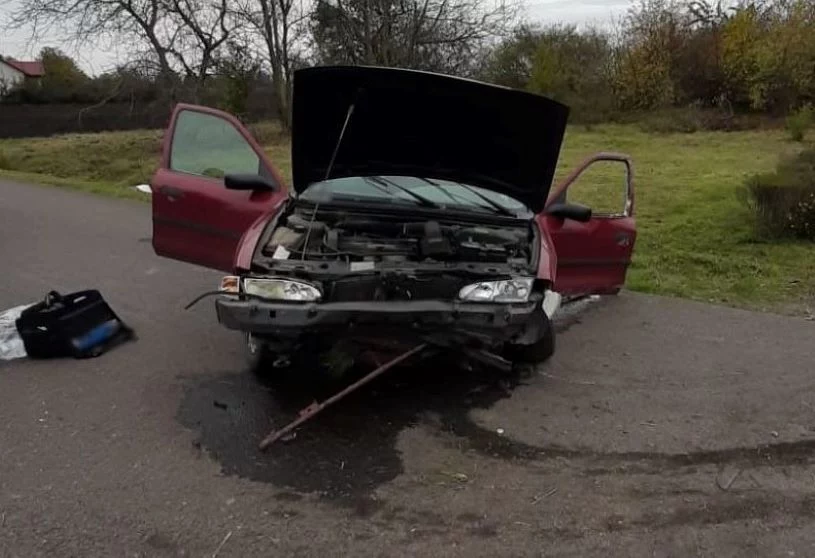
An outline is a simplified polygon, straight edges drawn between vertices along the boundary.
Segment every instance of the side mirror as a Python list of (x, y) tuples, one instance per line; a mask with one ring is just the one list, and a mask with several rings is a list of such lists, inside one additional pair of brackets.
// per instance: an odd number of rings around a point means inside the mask
[(580, 222), (587, 222), (591, 220), (592, 214), (591, 208), (579, 204), (571, 203), (563, 203), (555, 202), (547, 208), (546, 213), (555, 217), (563, 219), (569, 219)]
[(272, 191), (276, 189), (276, 185), (269, 179), (257, 174), (245, 173), (236, 173), (234, 174), (228, 174), (224, 176), (224, 184), (226, 188), (231, 190), (252, 191)]

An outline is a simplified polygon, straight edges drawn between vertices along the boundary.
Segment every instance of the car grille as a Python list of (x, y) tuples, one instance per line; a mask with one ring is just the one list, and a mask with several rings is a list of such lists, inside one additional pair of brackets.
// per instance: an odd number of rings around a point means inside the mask
[(357, 277), (336, 280), (324, 283), (324, 301), (329, 302), (393, 301), (424, 300), (451, 300), (457, 298), (459, 290), (471, 282), (466, 279), (451, 276), (417, 277), (408, 277), (400, 275), (391, 277), (387, 276)]

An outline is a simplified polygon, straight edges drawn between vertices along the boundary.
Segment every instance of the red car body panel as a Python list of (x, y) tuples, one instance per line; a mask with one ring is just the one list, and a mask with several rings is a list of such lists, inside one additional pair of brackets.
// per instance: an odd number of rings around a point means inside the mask
[(538, 258), (537, 279), (554, 283), (557, 275), (557, 254), (553, 247), (553, 241), (544, 221), (536, 218), (534, 224), (538, 231), (540, 242)]
[(636, 235), (633, 217), (614, 220), (593, 219), (587, 223), (558, 219), (544, 214), (541, 218), (544, 227), (549, 231), (557, 254), (557, 268), (553, 290), (560, 293), (575, 296), (589, 294), (612, 294), (618, 292), (625, 283), (626, 272), (631, 260), (631, 250)]
[[(598, 153), (586, 159), (549, 194), (545, 210), (537, 218), (540, 227), (547, 232), (556, 253), (556, 273), (553, 277), (554, 291), (572, 296), (591, 294), (614, 294), (624, 286), (627, 270), (631, 262), (636, 238), (636, 226), (634, 215), (633, 167), (629, 156), (616, 153)], [(626, 184), (625, 209), (618, 215), (593, 215), (590, 221), (583, 223), (566, 219), (560, 219), (546, 213), (546, 208), (563, 198), (569, 187), (577, 181), (584, 171), (597, 162), (616, 162), (624, 165), (626, 172)]]
[[(179, 103), (175, 109), (165, 137), (160, 165), (151, 182), (153, 214), (153, 247), (159, 255), (237, 274), (248, 272), (258, 242), (268, 221), (281, 209), (288, 196), (282, 177), (252, 135), (234, 116), (212, 108)], [(603, 152), (588, 159), (552, 191), (547, 201), (547, 207), (559, 200), (585, 169), (599, 161), (616, 161), (625, 165), (628, 172), (628, 184), (625, 212), (619, 215), (593, 217), (586, 223), (552, 216), (543, 211), (534, 220), (540, 234), (537, 278), (553, 282), (555, 291), (568, 296), (614, 293), (623, 288), (636, 237), (631, 166), (627, 156)], [(255, 192), (226, 190), (223, 180), (173, 171), (170, 164), (171, 147), (178, 115), (185, 110), (204, 113), (224, 119), (236, 129), (256, 153), (262, 165), (280, 187), (273, 191)]]
[[(245, 235), (260, 218), (278, 206), (287, 196), (282, 177), (261, 147), (243, 125), (232, 115), (212, 108), (179, 103), (175, 108), (164, 140), (160, 166), (151, 181), (153, 217), (153, 248), (160, 255), (232, 273), (235, 267), (237, 255), (241, 253)], [(280, 187), (275, 191), (255, 192), (227, 190), (220, 179), (174, 171), (171, 167), (171, 147), (178, 116), (184, 111), (198, 112), (221, 118), (233, 126), (256, 153), (262, 166)]]
[(232, 266), (233, 273), (240, 274), (250, 270), (253, 256), (258, 243), (267, 223), (278, 213), (282, 210), (282, 206), (288, 197), (287, 195), (279, 198), (277, 202), (273, 204), (271, 210), (260, 215), (251, 226), (247, 229), (238, 246)]

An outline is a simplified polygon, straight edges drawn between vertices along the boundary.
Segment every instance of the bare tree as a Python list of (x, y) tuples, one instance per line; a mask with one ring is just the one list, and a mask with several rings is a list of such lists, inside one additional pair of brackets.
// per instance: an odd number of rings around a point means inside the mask
[(188, 77), (204, 82), (215, 64), (217, 52), (231, 36), (237, 25), (233, 17), (227, 0), (162, 0), (165, 8), (172, 21), (177, 24), (178, 33), (174, 45), (169, 51), (181, 66)]
[(147, 44), (158, 64), (160, 73), (164, 79), (169, 80), (173, 74), (170, 57), (177, 33), (167, 32), (173, 25), (168, 26), (167, 15), (161, 0), (21, 0), (18, 7), (12, 14), (9, 24), (10, 28), (31, 28), (34, 39), (60, 30), (69, 41), (79, 45), (114, 37), (120, 41), (135, 41)]
[(312, 19), (313, 38), (318, 57), (325, 62), (395, 66), (468, 75), (474, 71), (485, 47), (512, 33), (520, 9), (517, 4), (501, 0), (318, 0)]
[(127, 42), (132, 45), (131, 52), (154, 60), (165, 84), (173, 92), (177, 68), (188, 77), (203, 82), (214, 65), (217, 51), (228, 40), (235, 26), (227, 0), (20, 0), (19, 6), (12, 14), (10, 26), (16, 28), (30, 28), (35, 39), (55, 32), (62, 32), (68, 40), (78, 45), (114, 40), (120, 43)]
[(238, 0), (236, 11), (239, 18), (249, 24), (251, 34), (260, 39), (264, 49), (264, 57), (270, 69), (275, 89), (281, 122), (285, 130), (290, 128), (291, 93), (291, 80), (293, 72), (301, 56), (304, 43), (305, 24), (308, 13), (304, 3), (293, 0)]

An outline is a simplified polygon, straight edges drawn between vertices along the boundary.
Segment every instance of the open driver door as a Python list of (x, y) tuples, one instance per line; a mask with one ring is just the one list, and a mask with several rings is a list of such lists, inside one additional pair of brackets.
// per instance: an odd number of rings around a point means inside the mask
[(540, 219), (552, 238), (557, 258), (557, 265), (554, 290), (564, 296), (569, 298), (595, 294), (615, 294), (624, 286), (628, 267), (631, 262), (636, 236), (634, 213), (633, 171), (630, 157), (613, 153), (600, 153), (589, 158), (552, 191)]
[(272, 212), (287, 196), (283, 181), (262, 148), (243, 125), (232, 115), (212, 108), (179, 103), (175, 108), (164, 139), (160, 166), (151, 180), (153, 227), (153, 248), (158, 255), (232, 273), (236, 252), (244, 233), (262, 216)]

